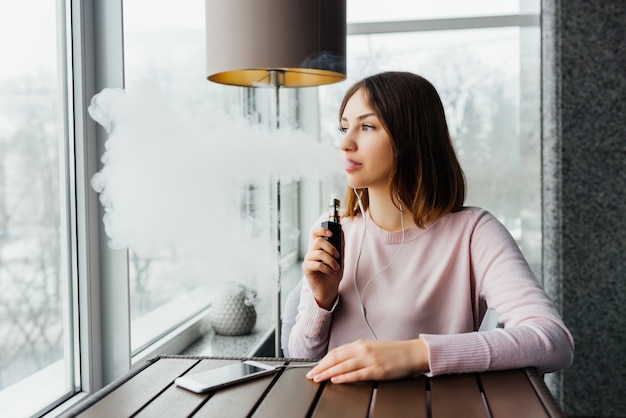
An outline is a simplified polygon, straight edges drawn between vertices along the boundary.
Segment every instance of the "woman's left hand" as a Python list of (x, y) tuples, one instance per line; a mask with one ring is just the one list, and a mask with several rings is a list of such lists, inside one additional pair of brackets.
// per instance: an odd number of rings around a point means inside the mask
[(406, 377), (427, 371), (429, 367), (428, 358), (428, 349), (425, 343), (420, 339), (404, 341), (373, 341), (359, 340), (336, 348), (331, 351), (307, 374), (308, 378), (318, 382), (330, 379), (334, 383), (345, 383), (366, 380), (388, 380)]

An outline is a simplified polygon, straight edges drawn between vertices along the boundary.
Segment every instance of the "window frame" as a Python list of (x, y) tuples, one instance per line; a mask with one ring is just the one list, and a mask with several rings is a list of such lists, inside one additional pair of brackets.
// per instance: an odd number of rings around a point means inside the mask
[(76, 185), (77, 253), (79, 315), (79, 333), (81, 388), (83, 392), (93, 393), (129, 370), (130, 362), (129, 312), (128, 305), (120, 302), (128, 299), (128, 286), (122, 282), (127, 279), (127, 272), (123, 267), (125, 254), (109, 249), (101, 218), (101, 209), (97, 195), (89, 182), (100, 167), (99, 161), (103, 151), (104, 133), (88, 115), (87, 111), (91, 98), (104, 87), (123, 86), (123, 59), (121, 46), (122, 32), (121, 0), (103, 2), (73, 1), (71, 7), (72, 46), (72, 70), (73, 76), (72, 93), (74, 104), (74, 122)]

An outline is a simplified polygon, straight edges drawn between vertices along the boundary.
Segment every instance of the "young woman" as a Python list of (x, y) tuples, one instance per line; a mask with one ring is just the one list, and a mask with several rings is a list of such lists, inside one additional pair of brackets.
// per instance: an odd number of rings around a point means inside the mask
[[(573, 358), (573, 339), (554, 306), (538, 283), (514, 240), (502, 224), (486, 210), (464, 206), (465, 180), (450, 138), (441, 101), (434, 87), (421, 76), (404, 72), (386, 72), (363, 79), (348, 90), (340, 107), (341, 149), (348, 163), (346, 173), (349, 187), (342, 222), (344, 244), (342, 265), (337, 262), (338, 252), (325, 238), (331, 236), (331, 231), (319, 226), (324, 217), (312, 228), (310, 246), (303, 263), (304, 280), (295, 324), (289, 338), (289, 352), (292, 357), (322, 358), (307, 376), (315, 381), (330, 380), (336, 383), (400, 378), (420, 373), (433, 375), (536, 366), (542, 373), (569, 367)], [(495, 310), (503, 327), (477, 332), (488, 307)]]

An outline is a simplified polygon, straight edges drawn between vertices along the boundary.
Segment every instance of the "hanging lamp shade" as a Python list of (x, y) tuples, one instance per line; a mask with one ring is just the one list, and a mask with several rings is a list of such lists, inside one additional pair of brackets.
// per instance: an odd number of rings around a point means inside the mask
[(277, 85), (288, 87), (303, 87), (323, 85), (343, 81), (346, 77), (346, 0), (206, 0), (206, 53), (208, 79), (214, 82), (231, 85), (257, 87)]

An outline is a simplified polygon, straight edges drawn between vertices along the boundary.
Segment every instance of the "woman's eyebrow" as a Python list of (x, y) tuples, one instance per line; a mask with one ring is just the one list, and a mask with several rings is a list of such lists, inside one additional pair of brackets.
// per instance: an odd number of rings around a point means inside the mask
[[(357, 117), (357, 120), (361, 120), (366, 119), (366, 118), (371, 116), (375, 116), (375, 113), (371, 112), (370, 113), (364, 114)], [(349, 120), (345, 117), (342, 117), (341, 120), (343, 121), (347, 121)]]

